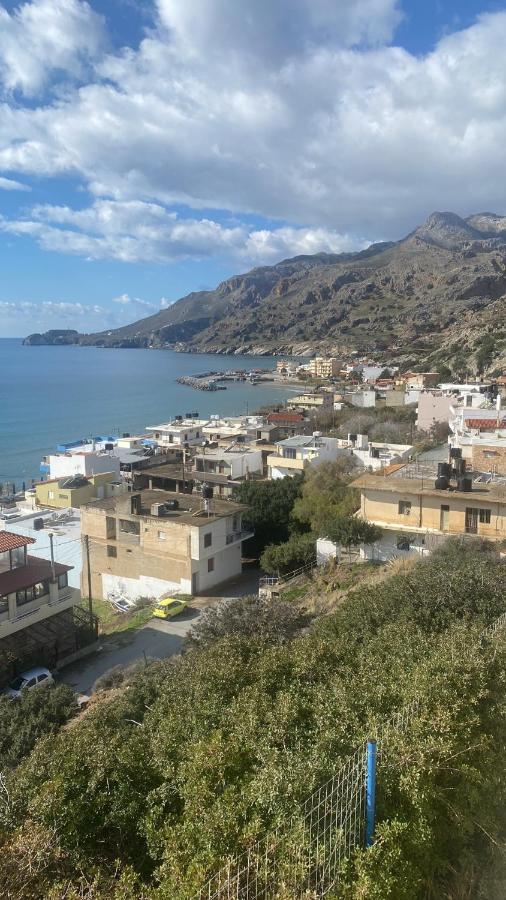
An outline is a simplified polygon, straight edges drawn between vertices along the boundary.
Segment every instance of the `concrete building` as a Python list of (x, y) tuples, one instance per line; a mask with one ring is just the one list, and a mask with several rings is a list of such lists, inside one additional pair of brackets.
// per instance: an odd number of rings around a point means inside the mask
[(344, 400), (354, 406), (360, 408), (374, 408), (376, 405), (376, 391), (372, 389), (359, 389), (352, 391), (345, 391), (344, 396)]
[(309, 360), (307, 366), (309, 374), (314, 378), (325, 380), (333, 379), (339, 376), (342, 362), (335, 357), (316, 357)]
[(307, 392), (287, 399), (287, 406), (291, 409), (320, 410), (332, 410), (333, 406), (333, 393), (324, 391), (320, 392)]
[(194, 471), (203, 474), (210, 473), (224, 475), (232, 479), (244, 479), (253, 474), (262, 475), (262, 455), (261, 450), (238, 443), (232, 443), (228, 447), (206, 450), (196, 454), (194, 458)]
[(69, 658), (96, 638), (96, 620), (91, 620), (78, 606), (80, 599), (79, 593), (68, 586), (68, 576), (71, 566), (28, 555), (27, 548), (34, 543), (31, 538), (1, 530), (0, 535), (0, 685), (4, 684), (18, 672), (35, 665), (54, 666)]
[(182, 448), (186, 444), (193, 445), (197, 445), (201, 444), (204, 438), (203, 427), (208, 424), (208, 420), (200, 420), (196, 418), (185, 418), (179, 416), (167, 423), (154, 426), (148, 426), (146, 430), (161, 448), (174, 446)]
[(448, 422), (451, 407), (453, 400), (451, 396), (441, 390), (432, 390), (430, 391), (421, 391), (418, 398), (418, 407), (416, 425), (417, 429), (425, 432), (429, 432), (433, 429), (435, 425)]
[(213, 499), (205, 501), (198, 495), (167, 492), (158, 490), (146, 490), (126, 496), (93, 502), (82, 507), (83, 560), (82, 591), (87, 597), (90, 583), (93, 596), (103, 598), (122, 597), (132, 603), (141, 597), (156, 598), (173, 593), (200, 594), (240, 574), (242, 541), (252, 536), (252, 532), (244, 527), (242, 518), (246, 508), (230, 501)]
[(120, 463), (118, 457), (114, 455), (112, 451), (99, 451), (95, 450), (83, 451), (74, 451), (70, 450), (65, 453), (54, 454), (48, 456), (49, 470), (49, 479), (55, 479), (70, 478), (77, 475), (88, 477), (104, 473), (114, 473), (116, 480), (120, 479)]
[(410, 461), (413, 451), (413, 446), (386, 442), (379, 442), (369, 441), (367, 435), (361, 434), (353, 435), (349, 434), (347, 440), (339, 440), (339, 447), (348, 450), (354, 461), (365, 468), (372, 470), (378, 470), (391, 465)]
[(424, 390), (436, 387), (440, 379), (438, 372), (424, 372), (420, 373), (410, 372), (402, 373), (401, 379), (407, 389)]
[(360, 551), (362, 558), (388, 559), (393, 556), (414, 553), (420, 555), (427, 553), (450, 535), (467, 536), (478, 536), (494, 542), (506, 540), (506, 483), (484, 483), (474, 478), (471, 491), (445, 490), (435, 488), (435, 478), (402, 477), (402, 470), (392, 475), (363, 474), (351, 484), (361, 492), (360, 516), (383, 528), (383, 536), (380, 542), (369, 547), (363, 546)]
[(276, 453), (267, 457), (268, 477), (272, 480), (303, 473), (308, 467), (320, 464), (325, 461), (335, 461), (343, 452), (339, 447), (340, 443), (338, 439), (322, 436), (318, 431), (311, 436), (295, 436), (276, 443)]
[(119, 480), (115, 472), (106, 472), (88, 477), (79, 475), (63, 478), (57, 478), (37, 483), (35, 487), (36, 506), (57, 509), (73, 508), (78, 509), (83, 504), (93, 499), (107, 497), (126, 492), (127, 486)]

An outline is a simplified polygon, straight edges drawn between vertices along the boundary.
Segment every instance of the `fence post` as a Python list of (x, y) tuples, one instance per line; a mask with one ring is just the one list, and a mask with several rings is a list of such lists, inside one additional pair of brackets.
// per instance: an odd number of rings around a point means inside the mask
[(366, 771), (366, 837), (365, 839), (366, 847), (370, 847), (373, 842), (375, 826), (376, 783), (376, 754), (377, 746), (376, 741), (371, 739), (367, 743), (367, 752), (366, 756), (367, 760)]

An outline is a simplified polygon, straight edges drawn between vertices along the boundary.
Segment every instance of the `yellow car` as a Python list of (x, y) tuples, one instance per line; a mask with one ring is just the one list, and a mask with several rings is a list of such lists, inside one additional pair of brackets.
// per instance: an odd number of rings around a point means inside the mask
[(182, 612), (187, 606), (187, 601), (174, 598), (167, 598), (159, 600), (153, 611), (153, 616), (164, 619), (172, 618)]

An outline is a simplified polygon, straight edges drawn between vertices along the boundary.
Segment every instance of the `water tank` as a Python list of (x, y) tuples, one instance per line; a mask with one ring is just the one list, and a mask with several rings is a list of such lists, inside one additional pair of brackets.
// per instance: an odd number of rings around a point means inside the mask
[(439, 475), (435, 481), (435, 488), (438, 490), (447, 490), (449, 486), (449, 478), (443, 475)]
[(458, 480), (458, 490), (464, 492), (472, 492), (472, 478), (468, 476), (460, 476)]
[(180, 422), (183, 420), (183, 416), (181, 415), (176, 415), (175, 417), (175, 421)]
[(33, 526), (34, 530), (38, 531), (44, 528), (44, 519), (39, 517), (34, 519)]
[(380, 456), (380, 449), (376, 447), (372, 447), (370, 453), (372, 458), (378, 459)]
[(112, 443), (107, 442), (106, 444), (105, 442), (105, 450), (108, 451), (112, 451), (114, 448), (114, 444)]
[(124, 438), (128, 438), (130, 437), (130, 433), (123, 433), (122, 436)]
[(319, 438), (322, 436), (322, 432), (320, 431), (314, 431), (312, 434), (313, 437), (315, 438)]
[(213, 496), (213, 487), (205, 482), (202, 487), (202, 497), (204, 500), (208, 500), (212, 498)]
[(455, 466), (455, 470), (457, 475), (462, 475), (465, 473), (466, 469), (466, 462), (464, 459), (458, 458), (454, 461)]
[(357, 434), (351, 434), (351, 432), (348, 436), (348, 440), (353, 443), (355, 443), (357, 439)]
[(450, 459), (456, 460), (461, 458), (462, 456), (462, 449), (460, 448), (452, 448), (454, 447), (450, 448)]
[(452, 468), (450, 464), (443, 462), (438, 463), (437, 473), (438, 477), (443, 476), (447, 478), (451, 478), (451, 472)]
[(171, 510), (178, 510), (179, 508), (179, 501), (176, 499), (170, 499), (165, 502), (165, 505), (166, 509)]

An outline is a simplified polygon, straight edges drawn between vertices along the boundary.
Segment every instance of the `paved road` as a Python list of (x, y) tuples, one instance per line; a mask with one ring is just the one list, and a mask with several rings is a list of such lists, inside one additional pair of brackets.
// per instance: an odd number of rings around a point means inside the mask
[(167, 621), (152, 619), (137, 631), (129, 643), (113, 643), (111, 639), (104, 641), (101, 649), (89, 657), (63, 669), (60, 674), (60, 679), (70, 685), (78, 693), (91, 694), (96, 679), (117, 666), (128, 666), (144, 659), (144, 653), (148, 659), (163, 659), (180, 652), (185, 635), (201, 615), (201, 609), (189, 609), (175, 619)]

